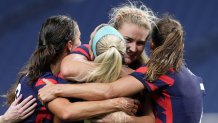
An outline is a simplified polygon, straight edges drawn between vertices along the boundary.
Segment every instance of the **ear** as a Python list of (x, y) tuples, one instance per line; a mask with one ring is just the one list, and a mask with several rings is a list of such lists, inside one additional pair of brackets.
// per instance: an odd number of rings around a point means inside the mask
[(69, 40), (66, 45), (68, 50), (71, 52), (72, 52), (74, 48), (73, 47), (73, 42), (70, 40)]
[(91, 59), (92, 60), (94, 60), (94, 55), (91, 48), (91, 45), (89, 45), (89, 51)]

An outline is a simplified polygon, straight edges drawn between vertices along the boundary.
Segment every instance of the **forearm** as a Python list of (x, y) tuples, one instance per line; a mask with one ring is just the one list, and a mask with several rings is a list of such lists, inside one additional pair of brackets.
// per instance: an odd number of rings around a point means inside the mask
[[(94, 83), (74, 84), (64, 84), (48, 85), (44, 87), (39, 90), (39, 94), (41, 101), (46, 102), (50, 101), (55, 98), (60, 97), (69, 97), (78, 98), (86, 100), (98, 100), (109, 99), (119, 97), (124, 97), (133, 95), (144, 89), (144, 88), (143, 84), (133, 77), (132, 76), (129, 76), (125, 77), (110, 83)], [(44, 82), (49, 83), (49, 81), (45, 79)]]
[(110, 87), (109, 84), (92, 83), (87, 84), (85, 83), (83, 84), (59, 84), (54, 86), (58, 87), (54, 90), (57, 90), (54, 92), (56, 97), (69, 97), (80, 98), (86, 100), (100, 100), (107, 99), (107, 89), (108, 91)]
[(48, 105), (51, 112), (52, 112), (61, 119), (63, 120), (70, 121), (74, 121), (86, 119), (94, 117), (102, 114), (109, 113), (120, 110), (118, 106), (111, 100), (99, 101), (94, 101), (80, 102), (76, 102), (72, 103), (65, 99), (61, 98), (57, 98), (49, 103)]
[(155, 118), (150, 116), (143, 116), (139, 117), (135, 116), (131, 116), (131, 120), (127, 123), (155, 123)]
[(144, 88), (143, 84), (134, 78), (130, 76), (128, 76), (111, 83), (90, 83), (78, 84), (60, 85), (56, 85), (55, 84), (56, 88), (54, 92), (54, 95), (58, 97), (58, 96), (63, 97), (69, 97), (80, 98), (86, 100), (100, 100), (113, 98), (117, 97), (121, 97), (130, 96), (144, 89)]

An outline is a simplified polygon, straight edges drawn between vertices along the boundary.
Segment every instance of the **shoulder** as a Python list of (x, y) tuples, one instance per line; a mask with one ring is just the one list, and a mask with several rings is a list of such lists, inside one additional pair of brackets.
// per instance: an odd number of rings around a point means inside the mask
[(88, 44), (84, 44), (80, 46), (73, 50), (74, 51), (70, 53), (73, 54), (79, 54), (85, 57), (86, 57), (86, 59), (90, 61), (91, 59), (90, 53), (89, 50), (89, 45)]

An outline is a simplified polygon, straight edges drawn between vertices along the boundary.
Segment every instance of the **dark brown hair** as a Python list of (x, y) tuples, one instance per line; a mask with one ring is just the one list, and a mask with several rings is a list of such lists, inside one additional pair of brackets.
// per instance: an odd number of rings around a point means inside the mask
[(28, 75), (29, 82), (30, 86), (33, 86), (36, 81), (41, 75), (50, 70), (50, 65), (56, 63), (60, 56), (64, 51), (64, 49), (68, 41), (70, 40), (74, 41), (76, 31), (77, 31), (78, 26), (76, 22), (70, 18), (66, 16), (58, 15), (60, 16), (53, 16), (48, 18), (42, 25), (41, 29), (39, 33), (38, 41), (38, 45), (36, 49), (33, 53), (28, 62), (21, 70), (18, 74), (16, 82), (12, 87), (7, 93), (6, 98), (7, 96), (7, 104), (11, 104), (15, 98), (15, 91), (18, 84), (21, 78)]

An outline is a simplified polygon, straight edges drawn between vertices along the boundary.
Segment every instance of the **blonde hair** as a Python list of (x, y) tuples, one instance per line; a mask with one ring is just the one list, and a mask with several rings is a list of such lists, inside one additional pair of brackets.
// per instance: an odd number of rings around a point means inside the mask
[(95, 58), (94, 62), (96, 66), (92, 69), (88, 71), (88, 75), (86, 72), (86, 75), (80, 75), (74, 78), (77, 81), (96, 82), (100, 82), (105, 83), (114, 81), (118, 79), (119, 78), (122, 66), (122, 56), (125, 52), (126, 51), (125, 42), (120, 38), (116, 36), (112, 35), (107, 35), (103, 37), (98, 41), (96, 48), (97, 57)]
[[(118, 7), (112, 8), (112, 10), (110, 14), (109, 15), (110, 19), (109, 24), (113, 26), (118, 30), (120, 29), (124, 22), (125, 23), (130, 23), (135, 24), (146, 29), (150, 30), (150, 31), (152, 30), (152, 26), (155, 25), (156, 20), (158, 20), (158, 19), (155, 15), (152, 10), (151, 10), (142, 3), (134, 2), (134, 3), (129, 1), (129, 4), (124, 4)], [(142, 64), (147, 62), (148, 60), (148, 58), (145, 52), (143, 52), (139, 58), (137, 60)]]
[(145, 28), (150, 30), (152, 29), (152, 25), (156, 23), (155, 22), (157, 18), (154, 14), (152, 10), (151, 10), (142, 3), (141, 2), (139, 6), (139, 4), (135, 2), (133, 3), (129, 1), (129, 4), (124, 4), (119, 7), (113, 8), (112, 9), (111, 13), (109, 15), (110, 19), (109, 24), (113, 25), (116, 29), (119, 29), (122, 25), (123, 23), (127, 22), (135, 24), (139, 26), (143, 26)]
[(143, 64), (146, 64), (149, 60), (149, 58), (146, 53), (144, 49), (143, 51), (139, 58), (138, 59), (139, 62)]

